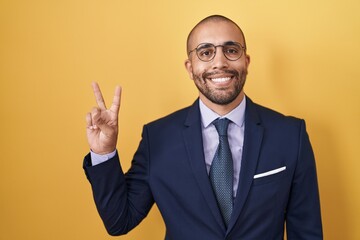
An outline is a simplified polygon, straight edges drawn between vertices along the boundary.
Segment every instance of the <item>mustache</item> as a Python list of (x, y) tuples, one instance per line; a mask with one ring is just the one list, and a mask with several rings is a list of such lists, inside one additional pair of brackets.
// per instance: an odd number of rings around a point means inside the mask
[(208, 78), (214, 75), (222, 74), (224, 73), (234, 75), (235, 77), (239, 77), (239, 73), (237, 71), (233, 70), (224, 70), (222, 71), (206, 72), (203, 73), (202, 76), (203, 79)]

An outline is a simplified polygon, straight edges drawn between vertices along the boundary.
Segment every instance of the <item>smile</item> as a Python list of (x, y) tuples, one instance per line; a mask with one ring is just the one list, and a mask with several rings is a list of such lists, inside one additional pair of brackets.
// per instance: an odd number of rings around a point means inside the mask
[(211, 78), (211, 82), (212, 81), (216, 83), (222, 83), (230, 80), (232, 78), (230, 77), (224, 77), (222, 78)]

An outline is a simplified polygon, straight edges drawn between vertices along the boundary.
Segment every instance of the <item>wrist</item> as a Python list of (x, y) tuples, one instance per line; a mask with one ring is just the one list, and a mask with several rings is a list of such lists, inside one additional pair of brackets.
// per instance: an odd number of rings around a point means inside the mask
[(113, 158), (116, 154), (116, 150), (113, 151), (113, 152), (106, 154), (101, 155), (93, 152), (93, 151), (90, 152), (91, 158), (92, 167), (93, 166), (95, 166), (99, 164), (107, 161), (108, 160)]
[(110, 154), (114, 152), (116, 152), (116, 148), (110, 148), (112, 149), (98, 150), (94, 149), (90, 149), (91, 152), (98, 155), (106, 155)]

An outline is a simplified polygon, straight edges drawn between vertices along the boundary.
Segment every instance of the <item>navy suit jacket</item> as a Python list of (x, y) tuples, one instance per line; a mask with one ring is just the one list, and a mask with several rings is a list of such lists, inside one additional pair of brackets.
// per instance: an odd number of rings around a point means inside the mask
[[(114, 235), (125, 234), (141, 222), (146, 216), (155, 202), (158, 206), (166, 226), (166, 240), (212, 240), (283, 239), (286, 221), (287, 239), (322, 239), (322, 229), (317, 179), (314, 156), (303, 120), (285, 116), (256, 104), (248, 98), (245, 114), (245, 130), (242, 163), (237, 194), (230, 223), (225, 227), (207, 174), (203, 151), (200, 111), (198, 100), (190, 107), (178, 111), (144, 126), (141, 141), (133, 159), (131, 167), (125, 175), (122, 170), (117, 156), (99, 165), (91, 166), (91, 160), (89, 155), (85, 157), (84, 168), (93, 190), (94, 199), (99, 213), (109, 234)], [(274, 169), (285, 169), (285, 170), (272, 174)], [(253, 177), (263, 173), (268, 173), (261, 177)]]

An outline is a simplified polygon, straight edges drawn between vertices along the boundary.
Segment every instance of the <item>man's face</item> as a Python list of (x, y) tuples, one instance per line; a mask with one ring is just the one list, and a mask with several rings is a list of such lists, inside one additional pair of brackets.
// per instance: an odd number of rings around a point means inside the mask
[[(244, 86), (247, 74), (247, 69), (250, 61), (250, 57), (244, 51), (242, 55), (238, 60), (232, 61), (229, 60), (224, 56), (222, 47), (217, 47), (215, 56), (211, 61), (207, 62), (201, 61), (197, 56), (195, 51), (189, 54), (189, 58), (185, 61), (185, 65), (190, 77), (194, 82), (200, 93), (200, 99), (204, 101), (219, 105), (227, 105), (235, 101), (239, 103), (243, 97), (243, 86)], [(190, 39), (189, 45), (190, 50), (192, 50), (202, 43), (210, 43), (216, 46), (229, 42), (237, 42), (244, 46), (244, 40), (240, 31), (234, 24), (224, 21), (220, 21), (216, 22), (210, 22), (204, 23), (196, 28)]]

